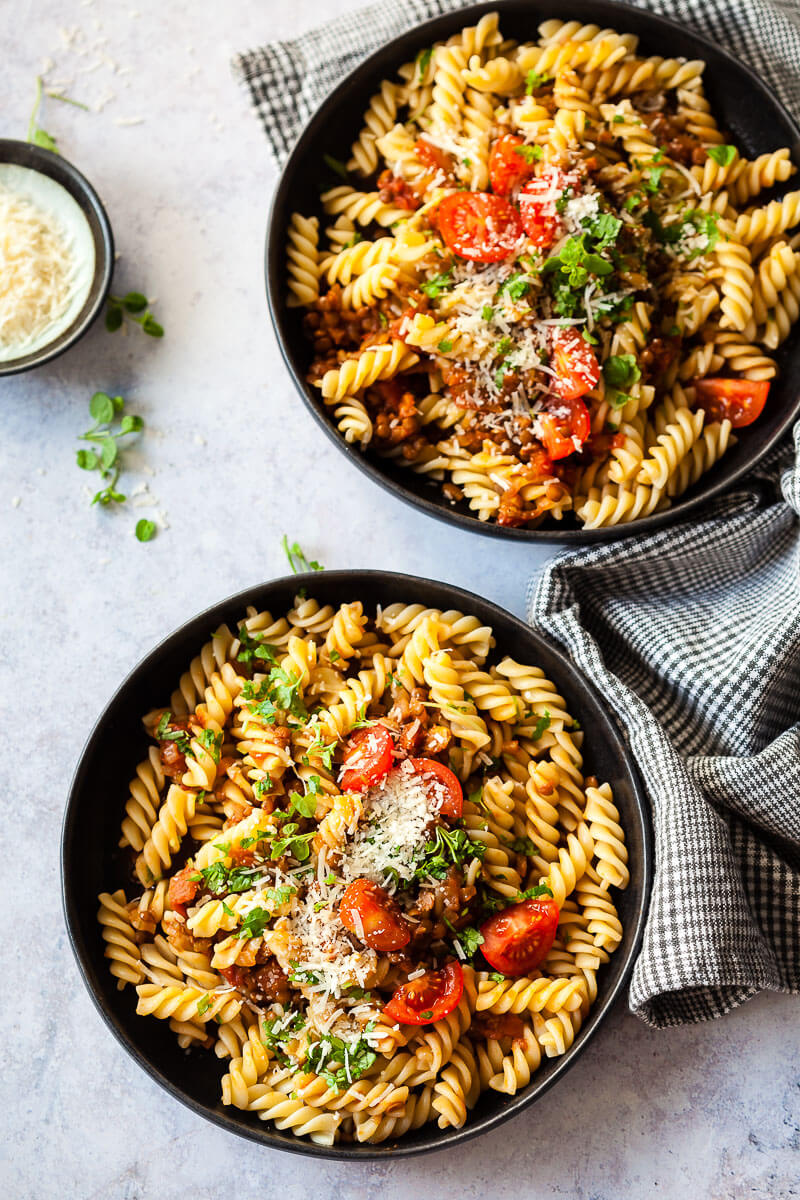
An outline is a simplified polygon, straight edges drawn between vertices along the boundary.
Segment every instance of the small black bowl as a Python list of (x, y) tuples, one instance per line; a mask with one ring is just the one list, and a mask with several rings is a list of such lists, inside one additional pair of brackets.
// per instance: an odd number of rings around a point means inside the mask
[(31, 169), (47, 176), (62, 186), (79, 205), (89, 224), (95, 247), (95, 269), (91, 288), (83, 306), (70, 325), (56, 338), (35, 352), (0, 363), (0, 376), (8, 376), (32, 369), (54, 359), (73, 345), (85, 334), (100, 312), (110, 288), (114, 264), (114, 241), (109, 219), (97, 194), (86, 178), (69, 162), (60, 155), (25, 141), (0, 138), (0, 164), (12, 164)]
[[(315, 1156), (344, 1160), (363, 1160), (415, 1154), (456, 1144), (492, 1128), (528, 1106), (566, 1073), (598, 1028), (624, 986), (640, 943), (651, 883), (651, 837), (648, 817), (637, 777), (619, 733), (600, 698), (566, 658), (521, 621), (479, 597), (446, 584), (378, 571), (329, 572), (284, 578), (239, 593), (194, 618), (166, 638), (127, 677), (101, 715), (82, 754), (71, 787), (62, 833), (62, 883), (64, 910), (71, 944), (93, 1002), (113, 1033), (144, 1070), (178, 1100), (221, 1127), (269, 1147)], [(545, 1059), (530, 1085), (513, 1098), (485, 1092), (462, 1130), (441, 1131), (429, 1124), (391, 1144), (323, 1147), (270, 1127), (252, 1114), (223, 1106), (219, 1097), (224, 1064), (210, 1052), (183, 1053), (165, 1021), (136, 1016), (134, 990), (118, 991), (103, 954), (104, 946), (96, 919), (98, 893), (128, 884), (117, 847), (128, 782), (148, 748), (140, 716), (169, 696), (190, 660), (219, 624), (240, 621), (248, 603), (279, 615), (290, 608), (301, 585), (322, 602), (339, 603), (359, 598), (368, 610), (400, 600), (473, 613), (495, 630), (497, 656), (506, 653), (543, 667), (586, 732), (586, 769), (611, 783), (629, 847), (631, 880), (618, 905), (625, 932), (620, 946), (598, 976), (598, 997), (571, 1049), (560, 1059)]]
[(738, 441), (713, 468), (667, 510), (628, 524), (586, 531), (571, 514), (533, 529), (508, 528), (477, 520), (465, 500), (451, 505), (438, 486), (376, 454), (348, 444), (336, 429), (316, 389), (305, 382), (311, 349), (302, 332), (302, 309), (288, 309), (285, 255), (291, 212), (323, 215), (318, 199), (324, 154), (346, 161), (362, 123), (362, 114), (382, 79), (394, 77), (400, 64), (414, 59), (420, 50), (478, 21), (485, 12), (498, 11), (502, 33), (521, 42), (533, 38), (541, 21), (550, 18), (575, 19), (639, 36), (641, 53), (705, 60), (705, 91), (720, 123), (749, 157), (788, 145), (795, 165), (800, 165), (800, 129), (763, 80), (753, 70), (687, 26), (643, 10), (605, 0), (573, 0), (566, 6), (547, 0), (498, 0), (454, 11), (416, 27), (393, 40), (360, 64), (325, 100), (300, 136), (284, 169), (269, 214), (265, 256), (266, 287), (271, 316), (282, 353), (298, 392), (318, 423), (349, 461), (394, 495), (434, 517), (485, 535), (521, 541), (587, 543), (652, 531), (680, 520), (735, 482), (776, 444), (800, 413), (800, 391), (794, 382), (800, 375), (800, 339), (795, 332), (777, 355), (781, 372), (770, 393), (768, 408), (755, 425), (737, 432)]

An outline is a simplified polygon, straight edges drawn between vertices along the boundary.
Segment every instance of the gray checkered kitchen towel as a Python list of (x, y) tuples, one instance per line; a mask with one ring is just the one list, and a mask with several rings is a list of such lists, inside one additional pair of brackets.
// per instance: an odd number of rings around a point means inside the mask
[[(558, 555), (530, 593), (531, 624), (563, 646), (616, 712), (641, 771), (652, 807), (656, 849), (655, 882), (642, 952), (635, 967), (630, 994), (631, 1010), (653, 1026), (666, 1026), (716, 1017), (763, 989), (800, 993), (800, 424), (795, 432), (796, 457), (788, 445), (776, 451), (732, 491), (683, 524), (655, 534)], [(301, 128), (332, 87), (364, 57), (416, 23), (464, 5), (452, 0), (381, 0), (370, 8), (347, 14), (290, 42), (274, 43), (237, 57), (233, 68), (247, 86), (277, 162), (283, 162)], [(800, 4), (793, 0), (651, 0), (643, 6), (686, 21), (754, 66), (791, 110), (800, 113)]]

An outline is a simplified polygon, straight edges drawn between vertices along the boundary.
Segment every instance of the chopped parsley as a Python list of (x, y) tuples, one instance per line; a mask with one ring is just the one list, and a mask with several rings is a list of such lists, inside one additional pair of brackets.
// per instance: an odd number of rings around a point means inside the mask
[(356, 1042), (348, 1042), (330, 1033), (324, 1033), (319, 1041), (310, 1044), (304, 1066), (320, 1075), (331, 1089), (341, 1091), (360, 1078), (371, 1068), (377, 1059), (377, 1055), (362, 1036)]
[(441, 295), (441, 293), (450, 289), (454, 286), (453, 273), (452, 267), (446, 271), (439, 274), (428, 280), (422, 284), (420, 290), (426, 294), (429, 298), (434, 299)]
[(221, 756), (221, 750), (223, 742), (223, 732), (215, 733), (212, 729), (206, 728), (201, 731), (198, 735), (197, 740), (203, 747), (211, 757), (215, 764), (219, 764)]
[(419, 52), (417, 59), (417, 63), (420, 81), (424, 78), (428, 67), (431, 61), (433, 53), (433, 47), (428, 47)]
[(531, 285), (531, 281), (527, 278), (523, 272), (517, 272), (509, 276), (498, 288), (496, 294), (496, 299), (505, 293), (512, 301), (518, 301), (527, 293)]
[(451, 339), (445, 338), (440, 341), (438, 345), (438, 350), (444, 353), (451, 351), (453, 348), (453, 343)]
[(490, 322), (494, 316), (494, 310), (492, 306), (486, 303), (482, 308), (481, 313), (481, 318), (486, 322)]
[(520, 836), (513, 839), (510, 844), (510, 849), (516, 853), (531, 857), (538, 853), (538, 848), (532, 840), (526, 836)]
[[(258, 634), (250, 634), (245, 624), (240, 623), (238, 633), (241, 648), (237, 656), (237, 662), (250, 663), (256, 659), (265, 660), (273, 664), (277, 662), (277, 648), (271, 644), (263, 641)], [(253, 687), (248, 682), (243, 690), (244, 699), (250, 698), (250, 693), (246, 690)]]
[(162, 715), (156, 727), (155, 734), (156, 739), (160, 741), (171, 741), (175, 743), (178, 750), (186, 756), (195, 757), (191, 749), (189, 733), (183, 729), (174, 729), (170, 728), (171, 712), (165, 711)]
[(551, 724), (551, 718), (549, 710), (545, 709), (543, 714), (539, 717), (531, 735), (533, 740), (535, 741), (542, 737)]
[(472, 841), (463, 828), (447, 829), (439, 825), (435, 830), (433, 838), (425, 843), (418, 856), (418, 864), (414, 872), (414, 877), (420, 879), (431, 877), (441, 879), (445, 877), (451, 865), (460, 865), (475, 858), (481, 858), (486, 850), (482, 843)]
[(522, 145), (515, 148), (513, 152), (525, 160), (526, 164), (531, 165), (535, 162), (541, 160), (543, 156), (543, 150), (541, 146), (537, 145)]
[(199, 999), (197, 1003), (197, 1013), (201, 1016), (207, 1012), (211, 1006), (211, 996), (207, 993)]
[(459, 931), (457, 937), (466, 957), (470, 959), (473, 958), (478, 949), (484, 942), (484, 937), (476, 927), (468, 926)]
[(553, 78), (543, 73), (539, 73), (531, 69), (526, 73), (525, 82), (525, 94), (529, 96), (535, 91)]
[(725, 144), (719, 144), (707, 147), (708, 156), (719, 165), (724, 167), (730, 165), (736, 157), (737, 151), (733, 145)]

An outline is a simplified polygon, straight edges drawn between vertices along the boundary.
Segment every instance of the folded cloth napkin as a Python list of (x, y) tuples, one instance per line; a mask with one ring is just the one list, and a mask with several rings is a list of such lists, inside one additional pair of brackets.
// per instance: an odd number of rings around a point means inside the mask
[[(529, 614), (533, 626), (561, 644), (615, 710), (641, 772), (652, 808), (656, 850), (655, 880), (642, 951), (634, 970), (630, 996), (631, 1009), (650, 1025), (666, 1026), (716, 1017), (763, 989), (800, 992), (800, 423), (795, 431), (795, 453), (788, 444), (772, 452), (743, 482), (683, 523), (655, 534), (560, 554), (531, 586)], [(365, 56), (417, 22), (464, 5), (454, 0), (383, 0), (370, 8), (345, 15), (291, 42), (275, 43), (237, 57), (233, 67), (247, 85), (277, 162), (283, 162), (301, 128), (331, 88)], [(685, 20), (753, 65), (791, 109), (800, 112), (800, 9), (795, 0), (650, 0), (642, 6)]]

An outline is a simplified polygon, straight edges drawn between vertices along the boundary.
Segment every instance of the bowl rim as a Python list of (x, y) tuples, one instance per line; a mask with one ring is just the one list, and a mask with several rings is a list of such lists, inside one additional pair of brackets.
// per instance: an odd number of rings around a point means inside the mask
[[(173, 629), (137, 662), (109, 698), (93, 726), (80, 753), (70, 784), (62, 822), (59, 859), (62, 911), (68, 937), (80, 976), (98, 1013), (117, 1040), (151, 1079), (192, 1111), (221, 1128), (262, 1146), (308, 1157), (353, 1162), (415, 1156), (449, 1148), (495, 1128), (534, 1103), (561, 1079), (594, 1038), (627, 984), (642, 941), (650, 900), (653, 874), (653, 841), (649, 807), (639, 773), (619, 724), (592, 683), (567, 656), (565, 652), (508, 610), (467, 590), (441, 581), (387, 571), (355, 569), (281, 576), (241, 590), (212, 605)], [(442, 590), (464, 612), (474, 612), (489, 624), (498, 617), (531, 641), (534, 651), (541, 644), (558, 661), (557, 683), (605, 712), (620, 771), (627, 774), (637, 834), (641, 840), (641, 851), (635, 868), (641, 880), (641, 898), (638, 908), (627, 922), (628, 947), (616, 960), (620, 974), (606, 996), (591, 1008), (591, 1017), (574, 1043), (532, 1095), (518, 1094), (504, 1107), (456, 1130), (432, 1129), (428, 1144), (405, 1144), (402, 1138), (396, 1143), (322, 1146), (294, 1137), (289, 1141), (265, 1123), (249, 1124), (241, 1120), (236, 1109), (211, 1108), (188, 1094), (137, 1046), (105, 998), (114, 981), (108, 972), (103, 989), (81, 933), (78, 905), (70, 879), (70, 857), (78, 819), (79, 802), (89, 761), (117, 704), (138, 678), (148, 673), (192, 625), (215, 627), (229, 610), (243, 611), (256, 595), (268, 605), (268, 595), (281, 589), (315, 586), (322, 599), (325, 576), (335, 584), (353, 584), (355, 590), (365, 581), (373, 585), (407, 583), (410, 596), (430, 588)]]
[[(114, 267), (114, 238), (108, 215), (94, 187), (72, 162), (60, 155), (21, 139), (0, 138), (0, 164), (21, 166), (43, 174), (62, 186), (79, 205), (90, 223), (95, 249), (95, 268), (92, 280), (92, 289), (100, 280), (100, 285), (94, 300), (79, 312), (72, 324), (57, 337), (37, 351), (0, 363), (0, 377), (22, 373), (51, 361), (72, 347), (88, 330), (100, 313), (110, 289)], [(92, 225), (91, 216), (95, 220), (97, 228)]]
[[(419, 495), (385, 473), (377, 461), (345, 441), (305, 381), (288, 348), (283, 328), (286, 315), (284, 265), (285, 228), (276, 221), (278, 210), (284, 206), (296, 167), (320, 125), (324, 125), (342, 96), (358, 76), (369, 77), (377, 61), (392, 51), (400, 64), (406, 43), (423, 37), (431, 41), (452, 32), (454, 26), (472, 24), (489, 12), (518, 9), (520, 0), (483, 0), (467, 7), (446, 12), (415, 25), (385, 43), (347, 73), (319, 105), (297, 137), (283, 166), (268, 209), (264, 251), (264, 270), (267, 301), (274, 334), (289, 375), (307, 410), (332, 443), (364, 474), (401, 501), (442, 522), (489, 537), (514, 541), (581, 545), (606, 542), (662, 530), (691, 515), (737, 483), (772, 451), (800, 415), (800, 390), (761, 449), (733, 469), (700, 487), (699, 482), (668, 509), (626, 524), (597, 528), (559, 528), (559, 523), (537, 528), (508, 528), (456, 510), (442, 501)], [(630, 15), (646, 25), (655, 42), (661, 29), (670, 31), (746, 75), (756, 103), (762, 102), (770, 112), (779, 111), (793, 134), (792, 156), (800, 167), (800, 125), (750, 65), (691, 26), (650, 10), (616, 0), (588, 0), (587, 4), (606, 16), (618, 12), (620, 22)]]

